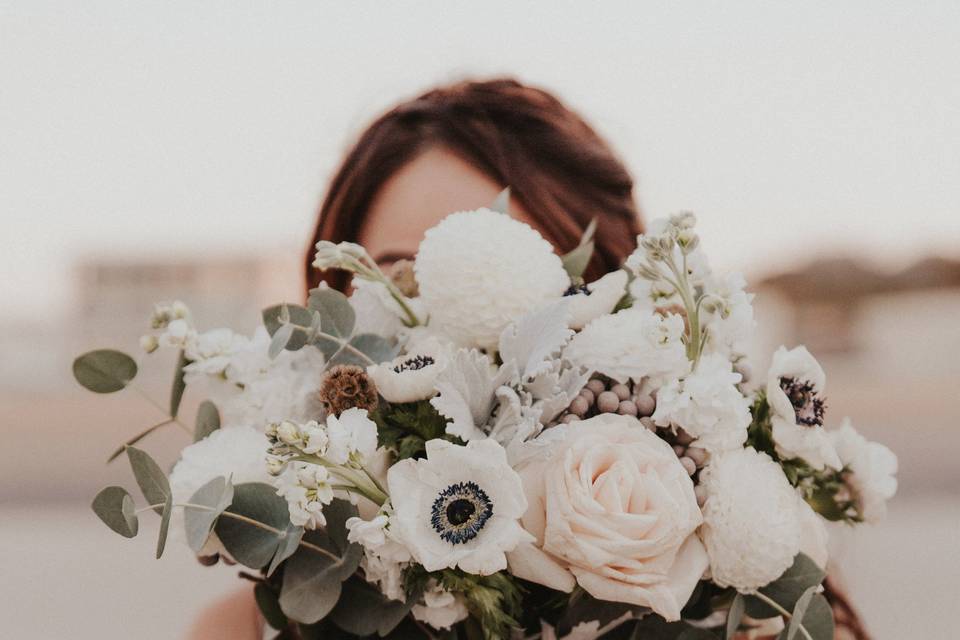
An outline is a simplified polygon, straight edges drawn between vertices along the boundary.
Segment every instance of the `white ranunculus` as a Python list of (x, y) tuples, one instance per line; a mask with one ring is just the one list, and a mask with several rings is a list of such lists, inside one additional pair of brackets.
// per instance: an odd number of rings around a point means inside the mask
[(781, 346), (774, 354), (767, 380), (766, 393), (771, 412), (772, 433), (778, 454), (785, 458), (801, 458), (816, 469), (823, 469), (825, 465), (836, 469), (840, 469), (840, 461), (823, 425), (825, 375), (819, 364), (804, 346), (789, 350)]
[[(274, 478), (267, 472), (266, 453), (271, 444), (263, 433), (250, 427), (231, 427), (217, 430), (202, 440), (188, 446), (182, 450), (180, 458), (170, 473), (169, 480), (174, 504), (188, 503), (194, 493), (205, 484), (218, 477), (229, 478), (234, 485), (251, 482), (261, 482), (272, 486)], [(172, 514), (171, 533), (176, 536), (184, 536), (182, 509), (175, 509)], [(219, 542), (213, 541), (213, 547), (204, 551), (205, 555), (220, 551)]]
[(465, 619), (468, 615), (468, 611), (462, 595), (443, 590), (435, 580), (430, 580), (420, 603), (413, 606), (411, 612), (415, 618), (427, 624), (436, 629), (448, 629), (458, 622)]
[(508, 464), (505, 451), (499, 444), (489, 439), (472, 441), (463, 447), (440, 439), (426, 442), (427, 458), (418, 460), (408, 459), (398, 462), (388, 471), (388, 488), (394, 510), (390, 525), (392, 534), (428, 572), (457, 567), (468, 573), (489, 575), (507, 568), (505, 553), (531, 539), (518, 522), (527, 506), (520, 478)]
[(897, 480), (895, 476), (898, 468), (897, 456), (887, 447), (879, 443), (869, 441), (857, 432), (847, 419), (839, 429), (828, 433), (844, 468), (848, 470), (844, 475), (860, 515), (868, 522), (878, 522), (886, 516), (886, 501), (893, 497), (897, 489)]
[(566, 296), (569, 305), (570, 319), (569, 326), (574, 329), (580, 329), (596, 318), (610, 313), (625, 294), (628, 277), (627, 271), (618, 270), (607, 274), (595, 281), (586, 285), (583, 289), (572, 295)]
[(564, 357), (574, 364), (610, 377), (622, 383), (647, 377), (657, 384), (681, 377), (689, 371), (690, 365), (682, 339), (684, 331), (684, 321), (680, 316), (672, 314), (665, 317), (648, 310), (632, 308), (596, 318), (571, 340), (564, 352)]
[(801, 515), (798, 496), (789, 483), (780, 466), (767, 455), (750, 448), (720, 453), (712, 457), (711, 462), (701, 473), (700, 483), (706, 491), (701, 532), (710, 560), (712, 578), (720, 587), (732, 586), (744, 593), (753, 592), (779, 577), (790, 566), (801, 547)]
[(414, 402), (432, 397), (436, 392), (435, 385), (438, 376), (446, 365), (447, 359), (446, 351), (439, 341), (432, 339), (418, 343), (417, 351), (411, 351), (389, 362), (368, 366), (367, 372), (374, 382), (379, 392), (388, 402), (397, 403)]
[(506, 215), (486, 209), (453, 213), (426, 232), (416, 257), (415, 270), (422, 302), (431, 324), (463, 346), (494, 349), (502, 331), (510, 322), (536, 309), (549, 300), (560, 298), (569, 284), (569, 279), (551, 245), (533, 228)]
[(696, 445), (712, 453), (741, 447), (747, 438), (747, 430), (751, 422), (750, 401), (735, 387), (741, 381), (741, 375), (732, 371), (732, 366), (726, 358), (718, 354), (702, 356), (694, 371), (681, 380), (673, 380), (658, 390), (656, 410), (651, 419), (660, 426), (678, 426), (697, 438)]
[(567, 593), (577, 584), (598, 599), (647, 606), (669, 620), (676, 620), (707, 567), (707, 555), (695, 532), (702, 519), (690, 478), (670, 446), (630, 416), (603, 414), (587, 420), (553, 428), (544, 433), (550, 443), (518, 467), (530, 506), (522, 520), (524, 527), (537, 538), (535, 543), (522, 545), (508, 555), (511, 572), (517, 576)]

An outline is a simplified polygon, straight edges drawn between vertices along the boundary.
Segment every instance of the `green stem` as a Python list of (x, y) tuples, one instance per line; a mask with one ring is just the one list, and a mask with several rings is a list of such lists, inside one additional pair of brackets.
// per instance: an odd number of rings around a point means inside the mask
[(168, 409), (162, 406), (152, 398), (142, 389), (138, 386), (133, 384), (128, 384), (128, 388), (133, 390), (145, 400), (169, 418), (168, 422), (174, 423), (181, 427), (185, 432), (191, 435), (193, 434), (193, 430), (189, 427), (181, 422), (178, 418), (169, 415)]
[(382, 506), (388, 499), (389, 495), (369, 473), (362, 469), (356, 471), (330, 462), (319, 456), (307, 454), (301, 454), (291, 458), (291, 461), (304, 462), (325, 467), (332, 473), (353, 485), (358, 493), (378, 506)]
[[(789, 621), (793, 617), (792, 614), (785, 609), (778, 603), (759, 591), (749, 594), (757, 598), (776, 610)], [(798, 627), (800, 632), (803, 634), (806, 640), (813, 640), (811, 636), (801, 622)]]
[(359, 358), (371, 365), (378, 364), (371, 359), (371, 358), (348, 342), (336, 336), (319, 331), (314, 334), (314, 339), (321, 338), (329, 340), (338, 344), (339, 346), (338, 352), (333, 355), (325, 366), (329, 366), (329, 362), (333, 361), (340, 350), (347, 350)]
[(420, 320), (406, 302), (405, 297), (396, 286), (379, 268), (371, 259), (372, 268), (360, 262), (357, 263), (357, 272), (361, 277), (384, 284), (390, 294), (401, 308), (407, 317), (405, 324), (409, 327), (413, 327), (421, 325)]

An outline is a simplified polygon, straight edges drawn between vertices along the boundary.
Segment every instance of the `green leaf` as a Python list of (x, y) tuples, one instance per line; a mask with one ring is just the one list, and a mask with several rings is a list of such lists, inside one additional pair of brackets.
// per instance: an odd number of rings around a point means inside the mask
[[(296, 328), (292, 334), (289, 341), (286, 345), (286, 350), (295, 351), (300, 349), (307, 344), (308, 334), (307, 332), (312, 320), (312, 311), (299, 305), (285, 303), (266, 308), (261, 312), (264, 325), (270, 335), (274, 336), (282, 325), (294, 324)], [(285, 307), (290, 322), (280, 321)]]
[[(363, 354), (372, 362), (377, 363), (388, 361), (394, 358), (398, 351), (398, 347), (387, 339), (375, 334), (360, 334), (352, 338), (349, 343), (351, 347)], [(343, 365), (356, 365), (365, 367), (371, 363), (348, 348), (340, 348), (328, 361), (328, 366)]]
[(136, 363), (131, 357), (126, 354), (115, 350), (105, 349), (87, 352), (74, 360), (73, 365), (73, 374), (77, 381), (87, 389), (96, 393), (110, 393), (122, 390), (134, 379), (138, 371)]
[(219, 411), (214, 403), (208, 400), (204, 400), (199, 406), (195, 422), (194, 442), (198, 442), (220, 428), (221, 422)]
[(132, 538), (137, 535), (139, 526), (138, 519), (135, 513), (135, 507), (133, 499), (124, 488), (117, 486), (109, 486), (100, 491), (94, 499), (91, 506), (96, 515), (113, 531), (127, 538)]
[[(814, 594), (808, 604), (802, 617), (802, 624), (813, 640), (834, 640), (834, 623), (832, 609), (829, 603), (822, 594)], [(789, 635), (789, 626), (778, 635), (778, 640), (785, 640)], [(804, 638), (803, 633), (797, 633), (795, 638)]]
[(167, 419), (152, 426), (129, 439), (123, 445), (119, 447), (111, 454), (107, 460), (108, 464), (117, 458), (125, 452), (126, 448), (135, 444), (156, 430), (173, 422), (171, 419)]
[[(797, 555), (792, 566), (775, 581), (759, 590), (763, 594), (776, 602), (787, 611), (791, 611), (805, 591), (811, 587), (820, 584), (825, 576), (825, 572), (812, 560), (802, 553)], [(760, 619), (778, 616), (779, 612), (756, 597), (747, 595), (745, 599), (745, 612), (751, 617)]]
[(598, 220), (594, 217), (588, 225), (583, 234), (577, 247), (566, 254), (561, 258), (564, 269), (572, 279), (581, 279), (592, 257), (595, 247), (594, 236)]
[(320, 330), (324, 333), (347, 340), (353, 333), (356, 319), (354, 311), (348, 299), (343, 293), (327, 287), (313, 289), (309, 292), (308, 307), (320, 314), (321, 321)]
[(265, 621), (274, 629), (280, 630), (284, 629), (289, 625), (289, 621), (281, 609), (278, 600), (278, 596), (276, 592), (268, 586), (261, 582), (256, 585), (254, 589), (255, 600), (262, 615)]
[(181, 350), (177, 361), (171, 393), (170, 402), (170, 417), (173, 418), (177, 417), (182, 399), (186, 386), (184, 376), (184, 367), (191, 362), (186, 356), (184, 351)]
[(153, 507), (155, 512), (163, 516), (164, 506), (172, 495), (168, 479), (157, 463), (145, 452), (129, 445), (126, 450), (130, 464), (136, 480), (143, 494), (149, 505), (162, 505)]
[(205, 484), (192, 495), (189, 501), (192, 504), (206, 506), (213, 510), (197, 509), (188, 507), (184, 507), (184, 516), (186, 536), (189, 546), (195, 553), (199, 554), (206, 543), (220, 514), (229, 507), (233, 499), (234, 489), (231, 483), (225, 477), (217, 477)]
[(164, 551), (169, 529), (169, 524), (173, 509), (172, 500), (172, 494), (168, 494), (164, 504), (162, 513), (158, 536), (156, 555), (157, 559), (161, 558)]
[(798, 632), (809, 605), (819, 586), (812, 586), (805, 591), (799, 599), (793, 609), (789, 623), (785, 630), (786, 634), (786, 640), (794, 640)]
[(238, 562), (252, 569), (258, 570), (268, 565), (278, 553), (286, 548), (288, 536), (302, 536), (303, 529), (290, 524), (287, 503), (283, 498), (277, 495), (274, 487), (264, 483), (245, 483), (234, 486), (234, 499), (226, 511), (255, 521), (270, 528), (266, 529), (234, 518), (222, 516), (216, 522), (214, 530), (226, 549)]
[(489, 208), (492, 210), (503, 214), (510, 215), (510, 201), (511, 191), (510, 187), (507, 187), (502, 190), (491, 204)]
[(290, 324), (284, 324), (273, 335), (268, 350), (268, 356), (272, 359), (277, 357), (281, 352), (285, 350), (290, 343), (294, 332), (294, 326)]
[(280, 605), (286, 616), (311, 625), (324, 618), (336, 605), (341, 595), (341, 583), (353, 575), (359, 565), (362, 552), (361, 546), (347, 541), (346, 519), (357, 515), (357, 509), (347, 501), (337, 499), (325, 507), (324, 512), (327, 522), (325, 530), (310, 531), (304, 535), (305, 540), (328, 551), (340, 560), (335, 560), (310, 548), (301, 546), (289, 559), (284, 567), (283, 584), (280, 596)]
[(267, 569), (266, 574), (269, 578), (279, 566), (296, 552), (305, 533), (302, 527), (293, 528), (292, 523), (288, 528), (288, 534), (281, 539)]
[(726, 640), (732, 640), (738, 629), (744, 613), (745, 607), (743, 595), (738, 593), (731, 604), (727, 617), (725, 636)]
[(378, 589), (361, 578), (354, 576), (342, 584), (342, 595), (330, 615), (333, 622), (341, 629), (357, 636), (365, 637), (375, 634), (385, 636), (405, 618), (415, 602), (417, 598), (409, 598), (407, 602), (387, 599)]

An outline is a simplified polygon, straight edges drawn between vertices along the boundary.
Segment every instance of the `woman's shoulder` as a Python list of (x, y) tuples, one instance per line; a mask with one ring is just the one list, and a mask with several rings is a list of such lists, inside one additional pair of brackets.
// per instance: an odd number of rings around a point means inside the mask
[(254, 598), (252, 588), (244, 588), (222, 598), (203, 611), (191, 628), (187, 640), (262, 640), (261, 624)]

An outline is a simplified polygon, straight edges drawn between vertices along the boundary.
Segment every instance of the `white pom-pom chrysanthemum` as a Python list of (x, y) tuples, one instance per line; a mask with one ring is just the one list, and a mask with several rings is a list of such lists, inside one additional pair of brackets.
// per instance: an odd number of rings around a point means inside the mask
[(701, 482), (707, 492), (703, 509), (704, 522), (700, 531), (709, 556), (713, 582), (724, 587), (731, 586), (742, 592), (753, 592), (779, 577), (790, 566), (800, 549), (802, 524), (798, 507), (798, 497), (778, 465), (766, 454), (748, 447), (714, 456), (711, 463), (702, 473)]
[(572, 339), (564, 352), (564, 356), (571, 362), (624, 383), (631, 379), (637, 381), (647, 376), (659, 385), (668, 380), (681, 377), (689, 371), (690, 365), (682, 339), (684, 328), (683, 319), (678, 315), (670, 314), (665, 317), (648, 310), (632, 308), (596, 318)]
[(486, 209), (453, 213), (427, 232), (416, 257), (415, 270), (420, 296), (431, 323), (461, 345), (495, 349), (501, 332), (512, 321), (534, 310), (548, 300), (560, 298), (569, 285), (569, 279), (551, 245), (529, 226), (506, 215)]

